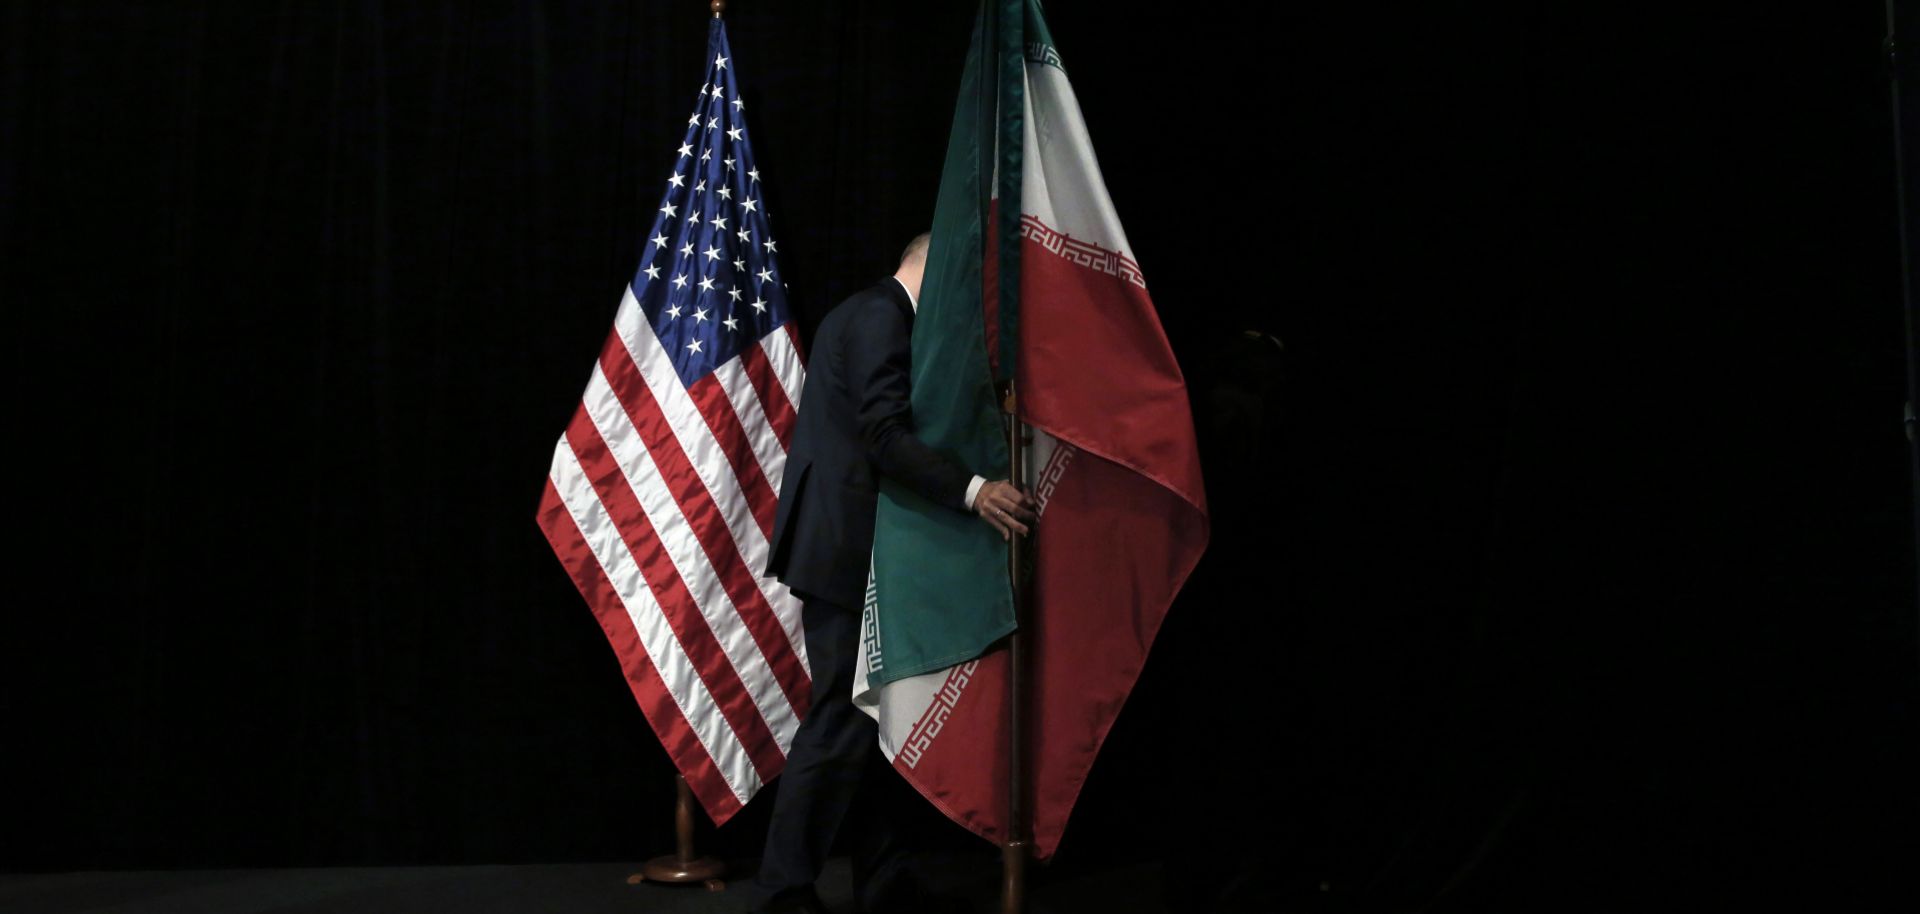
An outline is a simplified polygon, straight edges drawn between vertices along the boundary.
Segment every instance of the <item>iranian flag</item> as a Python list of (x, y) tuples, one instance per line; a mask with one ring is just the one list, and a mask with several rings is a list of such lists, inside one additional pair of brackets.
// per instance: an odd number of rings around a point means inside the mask
[[(1105, 186), (1064, 63), (1035, 0), (985, 0), (961, 83), (936, 209), (931, 250), (913, 334), (913, 411), (917, 435), (990, 478), (1005, 478), (1010, 462), (998, 383), (1015, 381), (1019, 416), (1033, 430), (1022, 485), (1041, 505), (1034, 537), (1032, 600), (1018, 624), (1029, 645), (1031, 691), (1027, 740), (1032, 842), (1037, 858), (1053, 855), (1085, 776), (1139, 674), (1168, 606), (1202, 554), (1208, 538), (1207, 513), (1186, 387)], [(1008, 836), (1008, 636), (1016, 627), (1005, 543), (980, 520), (927, 503), (903, 488), (883, 483), (854, 700), (878, 720), (880, 745), (900, 773), (949, 817), (992, 842)]]

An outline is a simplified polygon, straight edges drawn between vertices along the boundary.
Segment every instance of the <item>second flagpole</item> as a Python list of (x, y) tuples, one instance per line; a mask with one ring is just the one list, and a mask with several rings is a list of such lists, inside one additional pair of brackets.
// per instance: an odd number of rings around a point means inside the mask
[[(1009, 537), (1008, 559), (1016, 628), (1009, 638), (1008, 679), (1008, 815), (1007, 838), (1003, 848), (1002, 914), (1024, 914), (1026, 865), (1030, 856), (1027, 792), (1028, 639), (1026, 633), (1030, 620), (1029, 584), (1030, 580), (1030, 538), (1014, 531)], [(1024, 492), (1031, 489), (1027, 474), (1027, 447), (1031, 441), (1030, 431), (1018, 416), (1016, 383), (1010, 379), (1004, 385), (1003, 405), (1006, 415), (1011, 480)]]
[[(994, 78), (981, 83), (993, 86), (995, 120), (992, 181), (1001, 205), (996, 214), (990, 200), (983, 201), (982, 214), (998, 222), (989, 238), (997, 238), (996, 266), (1000, 352), (1002, 360), (1010, 478), (1022, 492), (1030, 492), (1028, 449), (1032, 433), (1021, 420), (1018, 405), (1019, 346), (1018, 291), (1021, 285), (1020, 234), (1023, 166), (1022, 161), (1025, 57), (1023, 5), (1017, 0), (996, 0), (990, 16), (994, 36)], [(1033, 560), (1031, 537), (1014, 531), (1008, 538), (1008, 563), (1015, 626), (1008, 645), (1008, 823), (1003, 855), (1002, 914), (1025, 914), (1027, 865), (1032, 856), (1029, 799), (1030, 764), (1029, 727), (1031, 678), (1029, 668), (1032, 624), (1031, 575)]]

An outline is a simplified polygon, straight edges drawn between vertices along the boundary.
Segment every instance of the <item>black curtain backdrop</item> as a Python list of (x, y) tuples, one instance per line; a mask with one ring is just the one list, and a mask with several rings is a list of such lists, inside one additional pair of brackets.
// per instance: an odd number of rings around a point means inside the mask
[[(1051, 875), (1162, 859), (1169, 893), (1200, 891), (1227, 909), (1468, 910), (1551, 901), (1564, 910), (1643, 910), (1749, 890), (1866, 910), (1914, 890), (1920, 709), (1891, 132), (1877, 2), (1679, 19), (1668, 9), (1554, 13), (1134, 7), (1055, 0), (1047, 8), (1115, 200), (1192, 390), (1216, 533), (1086, 788)], [(672, 771), (623, 684), (610, 648), (532, 522), (548, 461), (633, 267), (703, 69), (705, 8), (694, 2), (10, 3), (0, 14), (0, 189), (14, 505), (5, 683), (6, 870), (636, 860), (671, 846)], [(884, 273), (930, 212), (974, 3), (737, 2), (728, 15), (738, 74), (801, 325)], [(727, 857), (757, 856), (772, 793), (701, 842)]]

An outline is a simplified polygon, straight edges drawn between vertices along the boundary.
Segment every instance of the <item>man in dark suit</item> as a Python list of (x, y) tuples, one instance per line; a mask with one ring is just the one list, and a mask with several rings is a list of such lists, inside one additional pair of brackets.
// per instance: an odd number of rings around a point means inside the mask
[[(880, 475), (896, 480), (939, 506), (976, 513), (1004, 536), (1026, 532), (1034, 517), (1032, 500), (1006, 480), (987, 481), (914, 437), (910, 404), (910, 335), (930, 238), (924, 233), (908, 245), (895, 276), (844, 301), (827, 315), (817, 331), (780, 493), (768, 570), (800, 597), (812, 682), (810, 709), (794, 737), (777, 795), (760, 870), (749, 893), (757, 911), (825, 911), (813, 889), (843, 819), (864, 779), (897, 777), (878, 750), (876, 723), (851, 703), (860, 616), (869, 569)], [(879, 814), (856, 838), (854, 879), (861, 906), (868, 912), (904, 910), (916, 903), (904, 836), (893, 817)]]

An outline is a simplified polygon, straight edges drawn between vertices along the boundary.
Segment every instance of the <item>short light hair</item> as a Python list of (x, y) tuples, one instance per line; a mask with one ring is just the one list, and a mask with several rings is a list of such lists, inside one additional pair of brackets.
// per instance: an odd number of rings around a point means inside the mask
[(903, 251), (900, 260), (900, 265), (903, 266), (916, 256), (923, 256), (930, 245), (930, 231), (916, 236), (911, 240)]

